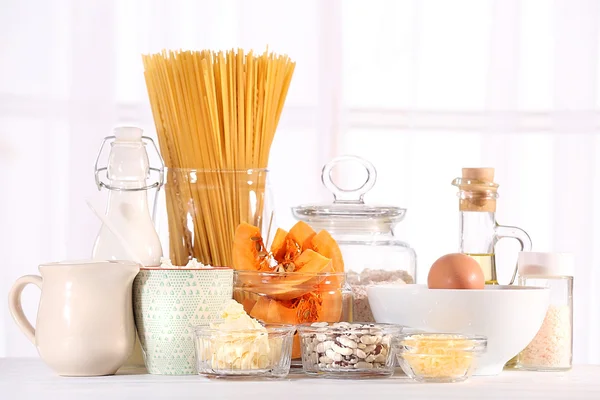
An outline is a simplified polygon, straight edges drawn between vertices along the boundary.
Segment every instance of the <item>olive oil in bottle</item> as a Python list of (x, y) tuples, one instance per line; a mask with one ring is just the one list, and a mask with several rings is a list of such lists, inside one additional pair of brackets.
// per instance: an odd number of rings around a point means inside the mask
[(518, 355), (515, 356), (505, 364), (504, 369), (510, 370), (512, 369), (516, 369)]
[(498, 285), (497, 277), (495, 261), (495, 254), (472, 254), (466, 253), (471, 257), (477, 261), (482, 269), (486, 285)]

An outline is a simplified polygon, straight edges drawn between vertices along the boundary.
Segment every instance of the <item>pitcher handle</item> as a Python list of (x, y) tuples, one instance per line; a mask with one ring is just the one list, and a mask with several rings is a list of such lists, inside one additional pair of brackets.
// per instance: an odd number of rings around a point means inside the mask
[[(531, 251), (532, 246), (532, 242), (530, 236), (523, 230), (519, 228), (511, 226), (506, 226), (496, 225), (495, 232), (498, 240), (505, 238), (511, 238), (515, 239), (520, 243), (521, 247), (521, 251)], [(517, 275), (518, 269), (518, 265), (516, 265), (509, 285), (513, 285), (515, 281)]]
[(21, 296), (24, 289), (28, 284), (35, 284), (41, 291), (43, 281), (41, 276), (35, 275), (27, 275), (21, 277), (15, 281), (9, 293), (8, 299), (10, 312), (17, 325), (30, 341), (35, 345), (35, 330), (25, 315), (22, 307)]

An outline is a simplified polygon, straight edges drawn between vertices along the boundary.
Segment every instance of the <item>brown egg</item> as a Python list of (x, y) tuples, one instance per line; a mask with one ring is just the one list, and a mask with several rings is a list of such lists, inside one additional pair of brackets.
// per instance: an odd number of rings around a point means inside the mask
[(428, 287), (431, 289), (483, 289), (485, 284), (484, 276), (481, 268), (477, 261), (467, 255), (458, 253), (454, 253), (445, 255), (436, 260), (431, 267), (428, 277)]

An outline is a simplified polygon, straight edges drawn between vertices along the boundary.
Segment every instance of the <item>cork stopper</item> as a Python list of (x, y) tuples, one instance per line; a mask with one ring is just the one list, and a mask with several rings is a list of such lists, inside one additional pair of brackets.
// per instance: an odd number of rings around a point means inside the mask
[(494, 168), (462, 168), (462, 178), (465, 180), (475, 180), (487, 182), (493, 182), (494, 178), (494, 172), (495, 172)]
[(462, 177), (454, 180), (453, 185), (459, 187), (459, 211), (496, 212), (497, 189), (499, 185), (493, 182), (494, 178), (494, 168), (462, 168)]

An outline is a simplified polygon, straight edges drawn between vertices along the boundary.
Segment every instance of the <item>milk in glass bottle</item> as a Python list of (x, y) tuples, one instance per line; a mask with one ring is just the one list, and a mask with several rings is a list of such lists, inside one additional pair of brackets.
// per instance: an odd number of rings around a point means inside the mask
[[(103, 188), (108, 189), (108, 199), (106, 209), (106, 215), (145, 268), (159, 266), (162, 255), (162, 247), (153, 222), (148, 199), (148, 191), (155, 188), (157, 193), (163, 182), (163, 168), (160, 156), (161, 168), (150, 168), (146, 145), (151, 142), (158, 155), (158, 151), (151, 138), (142, 136), (142, 129), (135, 127), (119, 127), (114, 130), (114, 135), (105, 138), (96, 161), (95, 171), (96, 183), (99, 190)], [(118, 239), (104, 224), (100, 229), (93, 248), (92, 258), (98, 260), (129, 260), (130, 256)], [(145, 367), (138, 339), (133, 354), (125, 366)], [(98, 163), (106, 143), (110, 143), (110, 150), (107, 167), (99, 167)], [(148, 183), (152, 170), (159, 175), (155, 183)]]
[[(152, 140), (142, 136), (142, 129), (135, 127), (120, 127), (115, 129), (114, 136), (105, 138), (105, 142), (110, 141), (111, 149), (109, 155), (107, 168), (96, 168), (96, 181), (99, 189), (104, 188), (108, 189), (108, 200), (105, 214), (132, 248), (145, 267), (159, 266), (162, 255), (162, 249), (159, 238), (155, 229), (149, 206), (148, 195), (148, 190), (160, 187), (160, 180), (150, 185), (146, 184), (150, 174), (150, 169), (145, 140)], [(130, 258), (122, 245), (114, 235), (103, 224), (96, 239), (93, 251), (93, 258), (104, 260), (126, 260)], [(99, 176), (105, 169), (108, 182), (104, 182)]]

